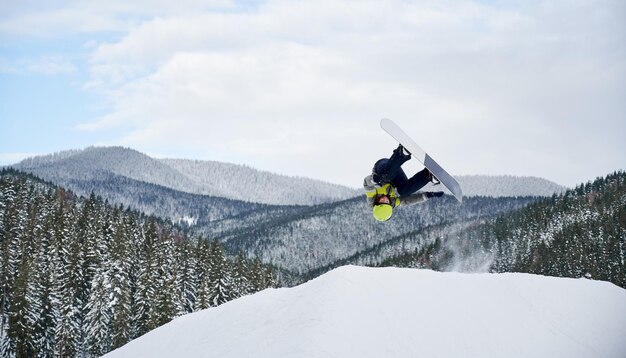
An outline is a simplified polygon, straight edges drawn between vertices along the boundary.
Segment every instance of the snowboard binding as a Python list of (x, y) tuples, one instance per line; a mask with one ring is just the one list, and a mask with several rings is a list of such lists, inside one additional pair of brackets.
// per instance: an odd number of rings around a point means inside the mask
[(441, 184), (441, 181), (429, 171), (428, 172), (429, 177), (428, 178), (431, 183), (435, 186)]

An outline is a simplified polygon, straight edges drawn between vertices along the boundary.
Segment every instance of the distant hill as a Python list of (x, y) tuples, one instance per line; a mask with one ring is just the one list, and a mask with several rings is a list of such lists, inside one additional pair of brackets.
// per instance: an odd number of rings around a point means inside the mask
[(626, 324), (626, 291), (606, 282), (555, 278), (524, 274), (478, 274), (440, 273), (426, 270), (365, 268), (351, 266), (338, 269), (295, 288), (264, 291), (220, 306), (181, 317), (104, 356), (108, 358), (150, 357), (154, 358), (177, 357), (197, 358), (204, 357), (238, 358), (335, 357), (349, 358), (376, 357), (514, 357), (620, 358), (626, 351)]
[(98, 195), (108, 196), (105, 190), (100, 190), (94, 185), (88, 185), (90, 181), (102, 182), (111, 177), (123, 177), (134, 180), (157, 185), (182, 192), (264, 204), (287, 205), (312, 205), (346, 199), (357, 195), (358, 191), (354, 189), (311, 179), (285, 176), (257, 170), (245, 166), (215, 162), (168, 159), (155, 159), (132, 149), (117, 147), (92, 147), (82, 150), (75, 150), (27, 159), (11, 167), (28, 172), (84, 195), (90, 194), (80, 191), (78, 186), (95, 188)]
[(516, 196), (550, 196), (564, 192), (568, 188), (542, 178), (524, 176), (526, 177), (505, 175), (498, 176), (480, 175), (468, 175), (456, 177), (463, 190), (465, 196), (489, 196), (493, 197)]
[(200, 194), (218, 196), (237, 200), (276, 205), (313, 205), (346, 199), (360, 194), (359, 190), (325, 182), (306, 178), (281, 175), (259, 170), (246, 166), (220, 162), (177, 159), (160, 159), (159, 161), (176, 170), (192, 180), (196, 184), (193, 190), (161, 184), (179, 190)]

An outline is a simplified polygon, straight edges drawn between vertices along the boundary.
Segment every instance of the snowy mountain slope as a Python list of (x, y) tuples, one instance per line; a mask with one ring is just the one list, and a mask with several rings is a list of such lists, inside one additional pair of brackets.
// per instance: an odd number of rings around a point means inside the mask
[(360, 194), (360, 192), (343, 186), (301, 177), (294, 177), (275, 174), (265, 171), (257, 170), (247, 166), (219, 162), (176, 159), (160, 159), (159, 161), (180, 172), (197, 183), (197, 194), (205, 194), (208, 189), (215, 190), (222, 196), (228, 198), (254, 202), (281, 205), (311, 205), (346, 199)]
[[(300, 274), (326, 266), (393, 239), (433, 227), (439, 227), (441, 235), (453, 234), (450, 230), (457, 231), (454, 227), (457, 223), (464, 226), (519, 209), (537, 198), (497, 198), (471, 197), (460, 204), (449, 195), (422, 204), (406, 207), (398, 207), (390, 223), (381, 223), (372, 219), (371, 209), (367, 205), (362, 197), (355, 198), (340, 202), (312, 207), (302, 210), (288, 212), (280, 217), (266, 216), (264, 220), (250, 221), (241, 217), (234, 223), (224, 226), (233, 228), (222, 230), (222, 224), (227, 224), (231, 219), (199, 226), (195, 229), (207, 236), (219, 239), (228, 251), (235, 252), (242, 251), (248, 255), (259, 256), (264, 262), (277, 264), (282, 268)], [(416, 247), (421, 247), (431, 240), (416, 238), (415, 243)]]
[(208, 225), (217, 229), (219, 225), (214, 225), (215, 221), (227, 220), (236, 220), (242, 216), (263, 215), (291, 210), (297, 210), (303, 207), (261, 204), (206, 195), (193, 194), (174, 190), (169, 188), (132, 179), (106, 172), (89, 181), (70, 179), (65, 180), (65, 185), (77, 194), (87, 197), (93, 192), (111, 203), (123, 203), (124, 207), (128, 206), (143, 213), (169, 219), (175, 222), (184, 222), (189, 225)]
[(312, 205), (340, 200), (355, 196), (359, 193), (354, 189), (311, 179), (290, 177), (256, 170), (244, 166), (214, 162), (165, 159), (161, 160), (152, 158), (135, 150), (119, 147), (92, 147), (82, 150), (74, 150), (51, 155), (27, 159), (11, 167), (32, 173), (44, 179), (73, 190), (70, 182), (100, 180), (111, 174), (158, 185), (186, 193), (205, 195), (258, 203), (282, 205)]
[(79, 180), (86, 180), (97, 179), (105, 173), (110, 173), (149, 183), (162, 184), (167, 187), (176, 183), (181, 186), (191, 187), (194, 183), (182, 174), (155, 159), (137, 151), (120, 147), (90, 147), (83, 150), (73, 150), (45, 156), (30, 158), (12, 166), (16, 169), (32, 173), (54, 183), (68, 179)]
[(489, 196), (493, 197), (512, 196), (550, 196), (564, 192), (566, 188), (553, 182), (542, 178), (526, 176), (527, 177), (504, 175), (497, 176), (479, 175), (466, 175), (457, 177), (458, 181), (463, 189), (464, 195), (471, 196)]
[(623, 357), (626, 349), (626, 290), (605, 282), (555, 278), (523, 274), (467, 274), (391, 268), (377, 269), (348, 266), (337, 269), (303, 285), (288, 289), (269, 290), (233, 301), (218, 307), (181, 317), (104, 356), (108, 358), (153, 357), (259, 357), (285, 358), (298, 357), (471, 357)]
[[(467, 197), (477, 196), (498, 197), (533, 196), (547, 197), (565, 192), (568, 188), (542, 178), (527, 176), (522, 176), (500, 175), (495, 176), (489, 175), (460, 175), (455, 177), (459, 183), (463, 191), (463, 195)], [(423, 190), (426, 191), (443, 191), (450, 195), (450, 190), (441, 185), (428, 184)]]

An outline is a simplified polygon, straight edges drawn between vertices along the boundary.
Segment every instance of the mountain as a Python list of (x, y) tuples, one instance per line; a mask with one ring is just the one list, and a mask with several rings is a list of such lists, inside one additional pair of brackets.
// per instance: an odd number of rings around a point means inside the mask
[(180, 317), (108, 354), (106, 358), (153, 357), (259, 357), (283, 358), (330, 357), (489, 357), (623, 357), (626, 344), (626, 291), (607, 282), (544, 277), (526, 274), (477, 274), (441, 273), (425, 270), (364, 268), (351, 266), (337, 269), (305, 284), (289, 289), (270, 289), (217, 307)]
[[(102, 181), (110, 177), (123, 177), (133, 180), (157, 185), (182, 192), (256, 203), (283, 205), (312, 205), (340, 200), (355, 196), (358, 192), (354, 189), (310, 179), (285, 176), (257, 170), (244, 166), (215, 162), (166, 159), (155, 159), (132, 149), (117, 147), (90, 147), (83, 150), (74, 150), (45, 156), (29, 158), (11, 167), (34, 174), (42, 178), (75, 191), (79, 194), (88, 196), (90, 192), (81, 192), (77, 185), (99, 189), (97, 185), (90, 185), (91, 181)], [(108, 195), (108, 191), (101, 189), (95, 193), (104, 197)]]

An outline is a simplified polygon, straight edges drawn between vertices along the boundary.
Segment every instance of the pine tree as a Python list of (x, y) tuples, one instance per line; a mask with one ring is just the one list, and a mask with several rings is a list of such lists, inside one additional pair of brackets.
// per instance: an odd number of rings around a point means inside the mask
[(132, 319), (131, 306), (131, 291), (129, 274), (131, 266), (129, 253), (130, 243), (128, 239), (130, 235), (129, 220), (120, 220), (115, 222), (115, 232), (110, 245), (110, 257), (111, 263), (109, 268), (111, 284), (111, 318), (110, 329), (112, 349), (118, 348), (126, 343), (130, 340), (132, 332), (131, 319)]
[(138, 273), (138, 281), (136, 295), (136, 301), (135, 320), (136, 324), (134, 336), (136, 337), (142, 335), (155, 328), (153, 323), (150, 318), (156, 315), (153, 311), (155, 308), (155, 279), (158, 274), (157, 269), (157, 262), (155, 250), (158, 240), (156, 221), (150, 219), (143, 225), (138, 243), (140, 255), (138, 259), (139, 272)]
[(197, 278), (195, 274), (196, 270), (196, 262), (191, 244), (182, 242), (176, 247), (176, 276), (175, 278), (176, 292), (178, 296), (176, 300), (177, 304), (177, 316), (193, 312), (196, 304), (197, 294)]
[(232, 270), (232, 298), (236, 298), (244, 296), (250, 294), (252, 290), (251, 284), (247, 276), (248, 268), (248, 264), (246, 258), (241, 250), (235, 260)]
[(228, 265), (225, 258), (221, 247), (218, 242), (215, 240), (211, 242), (209, 253), (209, 260), (211, 264), (209, 279), (209, 303), (213, 306), (217, 306), (227, 302), (230, 300), (231, 288), (232, 284)]
[(44, 223), (41, 239), (38, 243), (38, 246), (34, 260), (33, 270), (27, 290), (28, 309), (25, 313), (28, 321), (32, 328), (30, 339), (31, 344), (36, 350), (35, 356), (50, 356), (54, 353), (57, 322), (60, 312), (60, 299), (56, 287), (61, 268), (59, 264), (59, 244), (56, 240), (63, 240), (59, 237), (64, 234), (62, 227), (63, 208), (56, 191), (50, 191), (46, 196), (46, 200), (42, 214), (42, 219)]
[[(15, 341), (16, 335), (15, 318), (11, 316), (13, 312), (12, 304), (13, 298), (18, 292), (15, 284), (19, 259), (21, 255), (21, 244), (17, 241), (21, 229), (20, 206), (21, 204), (18, 198), (19, 193), (13, 180), (9, 177), (3, 177), (1, 190), (2, 198), (0, 205), (0, 248), (0, 281), (2, 291), (2, 295), (0, 303), (0, 337), (2, 340), (0, 348), (2, 355), (8, 356), (15, 353)], [(15, 306), (20, 305), (16, 301)]]
[(263, 265), (259, 258), (255, 258), (252, 263), (251, 268), (248, 275), (248, 280), (250, 283), (252, 292), (259, 292), (267, 287), (266, 278), (264, 271)]
[(167, 237), (159, 237), (156, 242), (156, 248), (154, 252), (155, 272), (156, 274), (152, 280), (154, 287), (154, 296), (153, 305), (149, 321), (149, 327), (153, 329), (166, 323), (176, 317), (177, 311), (176, 297), (181, 295), (176, 293), (175, 275), (174, 271), (175, 267), (175, 263), (173, 259), (174, 251), (173, 242)]
[(108, 352), (111, 347), (111, 343), (110, 326), (112, 313), (110, 304), (111, 300), (110, 280), (106, 269), (101, 268), (97, 270), (92, 282), (89, 299), (85, 308), (87, 312), (85, 318), (86, 340), (88, 352), (95, 356), (100, 356)]
[(13, 288), (13, 296), (7, 322), (7, 340), (6, 345), (3, 349), (4, 353), (9, 356), (14, 354), (19, 357), (35, 356), (37, 348), (31, 338), (33, 334), (31, 323), (27, 314), (30, 310), (27, 294), (30, 269), (29, 263), (26, 259), (19, 268), (18, 275)]
[(211, 267), (209, 242), (204, 239), (197, 240), (195, 253), (196, 261), (195, 274), (197, 285), (197, 297), (195, 306), (195, 310), (202, 310), (210, 307), (210, 273)]
[(101, 223), (101, 234), (91, 248), (87, 258), (95, 263), (95, 273), (91, 281), (88, 300), (85, 306), (85, 319), (86, 341), (87, 349), (91, 354), (98, 355), (102, 355), (110, 350), (112, 344), (111, 335), (111, 318), (113, 313), (111, 304), (113, 296), (110, 273), (111, 260), (109, 244), (113, 239), (115, 232), (114, 220), (116, 219), (116, 214), (109, 211), (105, 211)]
[(135, 213), (128, 212), (128, 229), (127, 233), (129, 242), (129, 257), (128, 259), (130, 266), (128, 274), (130, 295), (130, 328), (129, 339), (131, 340), (142, 334), (143, 324), (141, 320), (143, 309), (140, 298), (141, 288), (142, 263), (144, 262), (143, 247), (143, 234), (139, 219)]
[(82, 276), (81, 247), (79, 242), (76, 238), (71, 223), (74, 209), (59, 213), (57, 224), (57, 231), (56, 250), (58, 254), (55, 260), (58, 275), (55, 296), (60, 298), (58, 322), (55, 339), (56, 345), (56, 355), (66, 357), (76, 356), (80, 350), (81, 343), (82, 307), (83, 303), (80, 298), (79, 292), (84, 278)]

